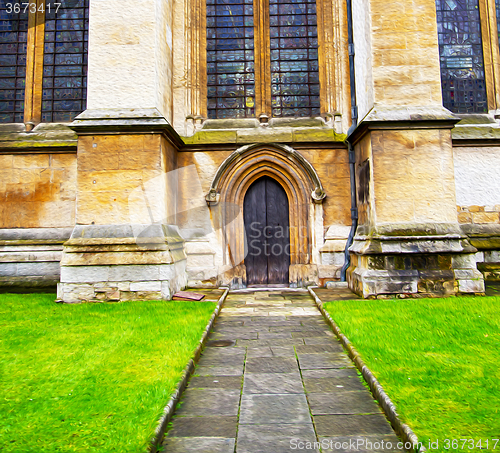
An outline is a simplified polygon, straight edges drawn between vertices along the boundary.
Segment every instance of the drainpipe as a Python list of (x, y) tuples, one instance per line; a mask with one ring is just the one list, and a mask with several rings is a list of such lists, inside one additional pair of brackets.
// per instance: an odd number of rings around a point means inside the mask
[(356, 190), (355, 161), (355, 156), (354, 149), (349, 139), (350, 136), (357, 126), (358, 118), (356, 99), (355, 74), (354, 57), (353, 25), (352, 8), (352, 0), (346, 0), (347, 12), (348, 40), (349, 63), (350, 75), (351, 109), (351, 116), (352, 124), (348, 131), (346, 142), (348, 146), (350, 177), (351, 199), (351, 216), (352, 226), (348, 237), (344, 254), (344, 263), (341, 272), (341, 281), (346, 282), (346, 272), (350, 264), (350, 254), (348, 249), (352, 245), (358, 223), (357, 197)]

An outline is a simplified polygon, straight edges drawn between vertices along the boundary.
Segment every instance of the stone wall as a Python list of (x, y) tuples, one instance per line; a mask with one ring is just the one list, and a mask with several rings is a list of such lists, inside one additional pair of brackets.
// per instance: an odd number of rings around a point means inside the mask
[(172, 94), (171, 90), (172, 78), (172, 2), (165, 0), (98, 0), (90, 2), (90, 15), (88, 96), (87, 109), (126, 109), (155, 108), (172, 123)]
[[(493, 281), (500, 281), (500, 179), (497, 172), (500, 167), (500, 146), (454, 146), (454, 162), (457, 198), (457, 215), (463, 231), (467, 234), (473, 245), (480, 251), (474, 256), (478, 269), (482, 272), (486, 280)], [(467, 132), (467, 125), (461, 128), (461, 133)], [(495, 129), (496, 125), (490, 126), (490, 131)]]
[(499, 223), (500, 201), (500, 179), (498, 173), (500, 166), (500, 147), (488, 146), (477, 147), (461, 146), (454, 148), (454, 164), (458, 218), (460, 223), (482, 224)]
[[(67, 303), (89, 300), (169, 299), (172, 293), (186, 286), (184, 242), (175, 226), (177, 211), (178, 181), (177, 172), (177, 147), (173, 142), (175, 136), (168, 135), (168, 127), (162, 126), (154, 133), (143, 133), (144, 128), (150, 127), (157, 128), (157, 118), (147, 120), (139, 119), (136, 128), (143, 131), (118, 134), (102, 133), (86, 133), (99, 120), (82, 118), (79, 130), (77, 188), (78, 194), (77, 221), (70, 238), (64, 245), (61, 263), (61, 281), (58, 287), (58, 298)], [(167, 131), (160, 132), (165, 127)]]
[[(168, 217), (163, 192), (165, 182), (161, 180), (162, 175), (176, 167), (175, 157), (161, 152), (162, 140), (160, 135), (111, 135), (107, 136), (84, 136), (79, 141), (77, 223), (85, 225), (128, 224), (133, 220), (137, 223), (144, 223), (160, 221)], [(137, 202), (142, 205), (142, 186), (147, 186), (154, 220), (150, 219), (147, 210), (139, 208), (135, 210), (131, 208)], [(149, 186), (148, 182), (160, 177), (156, 189)]]
[(0, 228), (40, 228), (69, 227), (75, 224), (76, 174), (76, 154), (52, 154), (48, 152), (37, 154), (0, 154)]
[[(179, 174), (178, 220), (177, 224), (186, 240), (187, 265), (189, 284), (193, 286), (216, 286), (225, 282), (226, 278), (233, 279), (236, 271), (241, 273), (241, 269), (228, 269), (229, 262), (224, 245), (225, 241), (220, 227), (210, 212), (205, 199), (216, 172), (225, 159), (230, 156), (233, 150), (220, 150), (214, 149), (205, 151), (183, 151), (178, 154)], [(338, 279), (340, 269), (343, 263), (343, 253), (351, 222), (350, 214), (349, 172), (347, 151), (343, 148), (327, 147), (301, 147), (296, 150), (311, 163), (318, 174), (327, 196), (321, 205), (310, 204), (308, 224), (312, 232), (311, 243), (311, 263), (315, 268), (314, 272), (307, 268), (307, 273), (317, 282)], [(301, 268), (297, 276), (305, 271)]]
[(356, 86), (357, 101), (360, 120), (375, 106), (387, 105), (400, 106), (440, 106), (442, 102), (437, 32), (436, 10), (434, 0), (424, 0), (413, 2), (378, 0), (353, 1), (353, 19), (355, 52)]

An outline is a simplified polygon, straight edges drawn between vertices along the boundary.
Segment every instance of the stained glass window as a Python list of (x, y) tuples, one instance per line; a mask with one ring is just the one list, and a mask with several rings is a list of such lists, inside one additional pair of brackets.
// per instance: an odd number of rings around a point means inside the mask
[(436, 0), (439, 46), (440, 53), (443, 105), (454, 113), (465, 113), (486, 112), (487, 104), (484, 68), (478, 0)]
[(287, 117), (292, 116), (305, 117), (316, 116), (320, 114), (317, 23), (315, 0), (270, 0), (270, 15), (272, 99), (272, 114), (276, 117)]
[(0, 0), (0, 122), (4, 123), (15, 122), (23, 122), (25, 82), (26, 68), (27, 39), (28, 21), (28, 13), (18, 12), (7, 13), (7, 4), (10, 0)]
[[(63, 2), (56, 15), (56, 8), (46, 9), (45, 38), (42, 107), (42, 122), (64, 122), (71, 121), (86, 108), (87, 64), (88, 30), (89, 0), (72, 0), (66, 6)], [(57, 0), (49, 0), (52, 4)]]
[(254, 38), (253, 0), (207, 0), (207, 52), (208, 118), (240, 118), (254, 116), (255, 92), (254, 59)]

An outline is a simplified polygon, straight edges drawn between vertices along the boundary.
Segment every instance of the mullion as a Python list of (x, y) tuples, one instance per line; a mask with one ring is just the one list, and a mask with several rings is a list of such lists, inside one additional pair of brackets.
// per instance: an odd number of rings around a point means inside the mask
[[(27, 45), (28, 23), (28, 13), (16, 13), (8, 14), (6, 11), (6, 0), (0, 0), (0, 45), (9, 47), (10, 52), (8, 53), (2, 50), (2, 57), (11, 56), (11, 60), (15, 59), (15, 63), (9, 62), (0, 65), (0, 69), (1, 73), (0, 77), (3, 81), (2, 86), (6, 82), (7, 86), (0, 88), (0, 122), (23, 122), (26, 69)], [(10, 72), (8, 68), (12, 68)]]
[(486, 83), (485, 78), (479, 11), (479, 5), (477, 0), (458, 0), (454, 3), (448, 3), (443, 0), (436, 0), (436, 5), (440, 59), (442, 92), (443, 96), (443, 105), (454, 113), (479, 113), (487, 111)]
[(42, 108), (42, 121), (70, 121), (86, 107), (87, 83), (88, 24), (89, 6), (89, 0), (80, 0), (77, 5), (67, 10), (60, 9), (57, 16), (46, 8), (46, 19)]

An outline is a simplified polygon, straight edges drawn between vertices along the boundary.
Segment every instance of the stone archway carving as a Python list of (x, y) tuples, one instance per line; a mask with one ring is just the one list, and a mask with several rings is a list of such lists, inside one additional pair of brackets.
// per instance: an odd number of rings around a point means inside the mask
[[(220, 217), (224, 239), (224, 248), (228, 250), (231, 266), (235, 267), (243, 263), (245, 255), (245, 243), (244, 226), (242, 213), (245, 194), (252, 183), (262, 176), (268, 176), (278, 181), (285, 190), (289, 201), (290, 249), (290, 266), (310, 264), (311, 260), (311, 230), (310, 219), (311, 207), (316, 203), (322, 203), (326, 196), (318, 175), (310, 163), (298, 152), (289, 146), (274, 144), (253, 144), (244, 146), (233, 152), (219, 167), (206, 198), (211, 210), (213, 217)], [(240, 214), (226, 226), (223, 217), (227, 206), (236, 206)]]
[(219, 201), (220, 187), (222, 181), (231, 167), (235, 165), (242, 160), (245, 155), (250, 153), (258, 148), (266, 147), (270, 150), (274, 150), (279, 152), (293, 161), (296, 161), (303, 169), (305, 173), (309, 176), (311, 183), (314, 187), (311, 196), (314, 202), (321, 203), (326, 196), (322, 185), (318, 175), (313, 166), (298, 152), (289, 146), (277, 144), (266, 145), (260, 144), (249, 144), (241, 147), (234, 151), (220, 166), (214, 178), (209, 191), (206, 197), (207, 202), (212, 203)]

